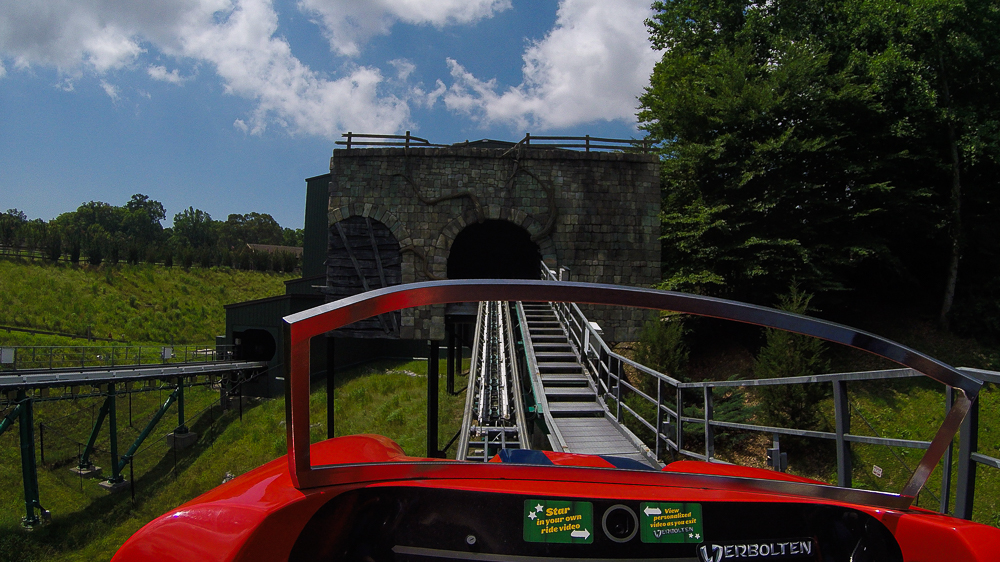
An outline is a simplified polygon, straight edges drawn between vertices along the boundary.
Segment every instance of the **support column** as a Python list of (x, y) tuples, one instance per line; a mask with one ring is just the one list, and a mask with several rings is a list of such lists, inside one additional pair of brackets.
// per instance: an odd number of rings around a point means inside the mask
[(185, 423), (184, 398), (184, 381), (183, 377), (177, 377), (177, 388), (178, 396), (177, 400), (178, 408), (178, 424), (174, 432), (176, 435), (188, 433), (189, 430)]
[(326, 357), (327, 369), (326, 373), (327, 387), (327, 438), (335, 438), (335, 344), (336, 338), (327, 337), (327, 353)]
[(440, 342), (431, 339), (428, 343), (427, 388), (427, 457), (434, 458), (439, 457), (438, 444), (438, 396), (439, 354)]
[(975, 489), (975, 484), (977, 464), (970, 456), (978, 449), (978, 419), (979, 403), (977, 399), (972, 404), (970, 409), (964, 420), (960, 430), (958, 472), (958, 479), (956, 491), (956, 499), (954, 516), (966, 519), (972, 518)]
[(703, 406), (704, 422), (705, 450), (706, 461), (710, 461), (714, 456), (714, 433), (711, 424), (714, 417), (714, 398), (712, 388), (708, 386), (703, 386), (704, 402)]
[(169, 447), (175, 450), (182, 450), (194, 444), (197, 440), (197, 434), (190, 431), (185, 422), (184, 399), (184, 380), (182, 376), (177, 378), (177, 386), (175, 391), (178, 410), (178, 424), (174, 431), (167, 435), (166, 439)]
[(109, 444), (111, 460), (112, 473), (107, 482), (112, 485), (119, 484), (124, 482), (119, 464), (120, 460), (118, 455), (117, 438), (116, 399), (116, 388), (114, 383), (109, 383), (107, 387), (108, 416), (109, 424)]
[[(941, 461), (942, 471), (942, 481), (939, 508), (939, 512), (943, 514), (948, 514), (951, 489), (953, 442), (949, 442), (948, 446)], [(949, 412), (953, 404), (953, 388), (949, 386), (945, 390), (945, 416)]]
[(455, 360), (456, 356), (455, 343), (455, 327), (453, 322), (446, 319), (445, 332), (447, 351), (447, 392), (451, 395), (455, 395)]
[(33, 401), (28, 397), (24, 388), (17, 391), (17, 400), (20, 406), (19, 419), (21, 457), (26, 516), (22, 520), (22, 526), (30, 528), (36, 526), (41, 522), (35, 511), (36, 507), (40, 510), (37, 476), (37, 467), (35, 458), (33, 422)]
[(838, 380), (833, 382), (835, 414), (835, 423), (836, 439), (838, 486), (848, 488), (852, 487), (852, 463), (850, 442), (844, 438), (850, 433), (850, 407), (848, 397), (847, 380)]

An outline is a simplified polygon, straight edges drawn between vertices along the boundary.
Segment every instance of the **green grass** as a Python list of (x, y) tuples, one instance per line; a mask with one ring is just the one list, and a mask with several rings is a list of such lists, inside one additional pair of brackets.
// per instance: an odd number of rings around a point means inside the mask
[[(85, 335), (90, 330), (93, 335), (137, 342), (173, 343), (214, 343), (215, 336), (225, 332), (225, 313), (222, 305), (284, 294), (284, 282), (295, 277), (291, 274), (240, 271), (227, 268), (168, 268), (150, 265), (106, 265), (98, 266), (44, 263), (14, 258), (0, 259), (0, 325)], [(7, 345), (82, 345), (82, 340), (0, 331), (0, 343)]]
[[(97, 486), (97, 480), (82, 480), (68, 471), (76, 454), (75, 445), (64, 444), (60, 454), (57, 439), (46, 434), (46, 466), (39, 469), (41, 503), (53, 513), (52, 523), (27, 533), (19, 526), (24, 509), (16, 426), (0, 438), (0, 560), (92, 561), (109, 559), (122, 543), (148, 521), (220, 484), (227, 473), (241, 474), (286, 453), (283, 399), (257, 401), (244, 409), (242, 422), (236, 408), (223, 413), (217, 407), (218, 392), (203, 388), (186, 391), (186, 407), (189, 413), (203, 412), (188, 425), (199, 434), (197, 445), (178, 453), (175, 472), (173, 454), (167, 449), (163, 436), (176, 425), (176, 410), (173, 406), (134, 460), (136, 501), (133, 506), (128, 490), (111, 496)], [(426, 383), (426, 361), (381, 361), (338, 373), (336, 408), (336, 435), (362, 432), (383, 434), (399, 442), (408, 455), (424, 456), (426, 445), (425, 405)], [(36, 420), (53, 425), (77, 440), (89, 431), (91, 410), (99, 398), (81, 398), (74, 402), (50, 402), (39, 405)], [(465, 393), (452, 397), (446, 392), (442, 361), (440, 387), (440, 447), (444, 446), (460, 425)], [(311, 402), (312, 438), (317, 441), (326, 437), (326, 388), (322, 383), (315, 386)], [(145, 398), (133, 397), (134, 426), (148, 419), (162, 397), (151, 391)], [(119, 425), (127, 425), (127, 398), (118, 398)], [(120, 450), (123, 454), (135, 434), (120, 437)], [(106, 453), (94, 459), (99, 466), (108, 467)], [(106, 447), (106, 428), (98, 445)], [(211, 410), (204, 410), (209, 404), (217, 405)]]

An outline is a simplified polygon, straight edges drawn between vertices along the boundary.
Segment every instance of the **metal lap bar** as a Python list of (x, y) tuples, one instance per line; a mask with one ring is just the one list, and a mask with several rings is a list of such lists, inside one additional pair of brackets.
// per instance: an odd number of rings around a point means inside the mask
[[(710, 297), (650, 289), (575, 282), (523, 280), (446, 280), (399, 285), (352, 296), (305, 311), (284, 317), (286, 406), (288, 455), (292, 482), (299, 489), (338, 483), (338, 468), (311, 466), (309, 434), (309, 352), (310, 338), (369, 317), (406, 308), (439, 304), (496, 300), (507, 301), (566, 302), (665, 310), (729, 320), (811, 336), (870, 352), (915, 370), (955, 389), (955, 402), (900, 496), (809, 484), (748, 480), (755, 485), (776, 491), (821, 497), (849, 497), (853, 501), (904, 508), (910, 505), (951, 442), (982, 386), (982, 382), (928, 356), (882, 337), (834, 323), (765, 307)], [(356, 469), (344, 474), (357, 474)]]

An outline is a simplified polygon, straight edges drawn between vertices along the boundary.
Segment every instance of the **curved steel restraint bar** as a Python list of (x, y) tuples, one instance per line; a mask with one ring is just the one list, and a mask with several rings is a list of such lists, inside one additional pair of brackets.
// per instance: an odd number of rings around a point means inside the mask
[[(406, 308), (438, 304), (495, 300), (509, 301), (570, 302), (667, 310), (735, 321), (807, 335), (870, 352), (915, 370), (956, 390), (954, 403), (915, 471), (899, 495), (808, 484), (737, 478), (741, 486), (808, 496), (838, 499), (904, 509), (910, 505), (951, 442), (977, 395), (982, 382), (930, 357), (887, 339), (842, 325), (774, 309), (721, 299), (675, 292), (590, 283), (525, 280), (447, 280), (399, 285), (367, 292), (284, 317), (284, 352), (288, 457), (292, 481), (297, 488), (307, 488), (335, 484), (351, 477), (355, 481), (393, 477), (394, 471), (388, 467), (378, 468), (368, 465), (363, 474), (357, 466), (320, 467), (311, 465), (309, 435), (309, 352), (310, 338), (369, 317)], [(724, 485), (733, 477), (711, 477), (713, 485)], [(431, 476), (431, 466), (421, 472), (423, 477)], [(431, 460), (421, 466), (437, 464)], [(692, 475), (695, 480), (706, 478)]]

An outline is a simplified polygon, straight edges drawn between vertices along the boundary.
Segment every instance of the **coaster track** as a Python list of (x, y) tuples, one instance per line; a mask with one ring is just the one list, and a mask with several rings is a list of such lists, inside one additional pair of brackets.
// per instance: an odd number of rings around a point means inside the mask
[(530, 448), (521, 395), (521, 385), (517, 365), (509, 303), (497, 301), (480, 302), (472, 355), (473, 361), (457, 458), (461, 460), (487, 461), (504, 448)]

